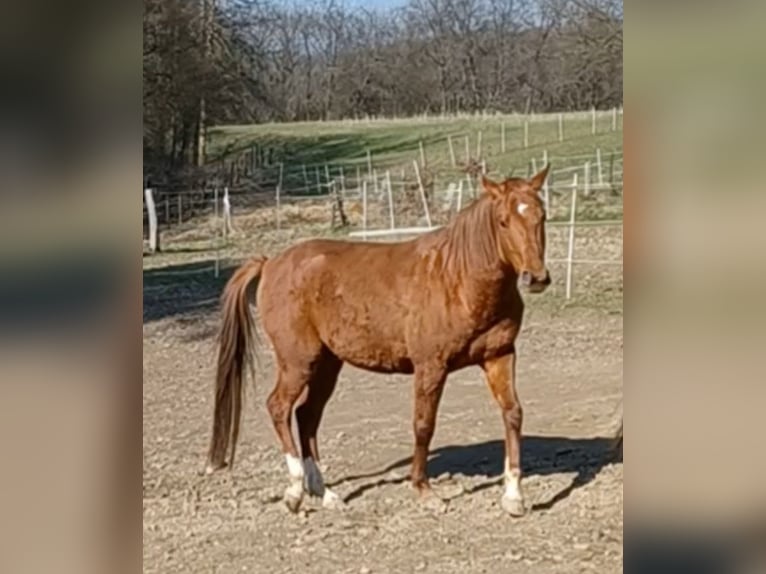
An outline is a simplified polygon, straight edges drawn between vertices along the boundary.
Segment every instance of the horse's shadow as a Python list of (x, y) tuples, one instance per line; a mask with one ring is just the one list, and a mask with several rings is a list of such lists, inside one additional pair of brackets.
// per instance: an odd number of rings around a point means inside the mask
[[(533, 510), (547, 510), (570, 495), (573, 491), (591, 482), (605, 465), (622, 462), (622, 449), (614, 449), (614, 440), (610, 438), (585, 438), (575, 439), (562, 437), (524, 436), (522, 443), (522, 470), (525, 476), (542, 476), (559, 473), (577, 472), (571, 483), (548, 500), (531, 506)], [(504, 441), (496, 440), (481, 443), (440, 447), (431, 452), (427, 468), (429, 477), (437, 477), (445, 473), (460, 474), (470, 477), (484, 477), (488, 479), (464, 493), (474, 493), (501, 483), (504, 469)], [(409, 466), (412, 459), (408, 457), (393, 463), (382, 469), (369, 473), (348, 476), (335, 481), (335, 485), (345, 482), (370, 479), (358, 486), (344, 498), (346, 503), (361, 496), (368, 490), (387, 484), (399, 484), (408, 480), (409, 476), (384, 476), (395, 470)]]

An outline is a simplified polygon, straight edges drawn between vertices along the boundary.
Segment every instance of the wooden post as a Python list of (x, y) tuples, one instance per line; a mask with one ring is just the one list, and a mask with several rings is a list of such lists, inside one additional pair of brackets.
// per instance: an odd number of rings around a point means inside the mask
[(474, 199), (476, 198), (476, 193), (474, 185), (473, 187), (473, 182), (469, 174), (466, 174), (466, 179), (468, 186), (468, 187), (471, 192), (471, 194)]
[(153, 195), (153, 192), (151, 188), (145, 188), (145, 198), (147, 209), (149, 228), (149, 249), (152, 254), (160, 251), (159, 236), (157, 216), (156, 207)]
[(573, 177), (571, 209), (570, 213), (567, 263), (566, 282), (566, 298), (567, 300), (571, 298), (572, 281), (572, 273), (574, 249), (575, 225), (576, 202), (577, 196), (577, 183), (578, 175), (576, 172)]
[(533, 156), (531, 159), (532, 176), (533, 175), (537, 174), (537, 167), (536, 160)]
[(218, 189), (216, 186), (214, 189), (214, 216), (215, 220), (217, 220), (219, 215), (218, 208)]
[(345, 176), (344, 172), (344, 168), (341, 166), (337, 169), (339, 169), (339, 179), (341, 187), (341, 194), (345, 199), (346, 193)]
[(431, 219), (427, 199), (421, 177), (417, 162), (413, 161), (414, 166), (417, 180), (424, 209), (427, 224), (429, 228), (432, 227)]
[(466, 166), (468, 166), (470, 161), (470, 146), (469, 137), (467, 134), (465, 137), (465, 160)]
[(278, 185), (281, 189), (283, 182), (283, 162), (279, 162), (279, 168)]
[(425, 169), (426, 165), (426, 159), (424, 147), (423, 142), (421, 139), (419, 142), (420, 155), (421, 159), (421, 164)]
[(529, 123), (526, 119), (524, 122), (523, 144), (524, 148), (527, 148), (529, 144)]
[(373, 170), (372, 174), (373, 180), (373, 187), (376, 199), (377, 198), (379, 198), (381, 194), (380, 193), (378, 187), (378, 181), (377, 174), (376, 170)]
[(330, 184), (333, 194), (333, 207), (332, 212), (333, 216), (332, 220), (332, 224), (334, 227), (335, 213), (337, 212), (339, 217), (341, 226), (345, 228), (348, 224), (348, 220), (345, 214), (343, 203), (340, 193), (338, 191), (338, 184), (333, 180)]
[(461, 178), (458, 183), (458, 203), (457, 210), (459, 213), (462, 209), (463, 184), (463, 180)]
[(315, 166), (315, 172), (316, 184), (317, 194), (320, 195), (322, 194), (321, 187), (321, 181), (320, 174), (318, 166)]
[(448, 139), (449, 150), (451, 161), (452, 168), (456, 166), (456, 161), (454, 149), (453, 145), (452, 136), (450, 135), (449, 134)]
[(307, 172), (306, 165), (302, 163), (302, 168), (304, 180), (304, 185), (305, 187), (304, 192), (309, 192), (310, 190), (310, 184)]
[(617, 108), (613, 106), (612, 113), (612, 131), (616, 131), (617, 129)]
[(563, 120), (563, 113), (559, 113), (558, 116), (558, 139), (559, 143), (564, 141)]
[(182, 193), (178, 192), (178, 224), (181, 225), (183, 221), (183, 216), (182, 212), (183, 206)]
[(390, 229), (395, 229), (395, 223), (394, 206), (393, 201), (391, 184), (390, 177), (390, 172), (386, 170), (386, 177), (388, 197), (389, 206), (390, 222)]
[(506, 123), (502, 121), (501, 126), (501, 153), (505, 153), (506, 151)]

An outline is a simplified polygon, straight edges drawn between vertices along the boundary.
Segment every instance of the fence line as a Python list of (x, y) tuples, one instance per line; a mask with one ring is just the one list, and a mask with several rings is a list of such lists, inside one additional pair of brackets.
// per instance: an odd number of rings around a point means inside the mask
[[(530, 126), (557, 122), (559, 124), (558, 137), (553, 139), (548, 143), (565, 141), (564, 134), (564, 126), (565, 120), (582, 122), (590, 119), (591, 127), (589, 131), (591, 135), (598, 133), (598, 119), (610, 119), (609, 129), (601, 131), (618, 131), (617, 117), (624, 115), (622, 109), (614, 108), (610, 110), (592, 110), (575, 112), (536, 114), (527, 115), (523, 114), (442, 115), (428, 116), (438, 122), (450, 118), (456, 119), (475, 118), (500, 121), (498, 126), (501, 154), (509, 151), (505, 145), (507, 126), (514, 125), (523, 131), (523, 138), (518, 149), (529, 148)], [(229, 165), (228, 173), (232, 175), (232, 179), (241, 177), (242, 173), (235, 172), (244, 163), (244, 172), (251, 173), (255, 171), (255, 164), (251, 161), (242, 161), (240, 156), (255, 158), (254, 149), (263, 149), (261, 144), (256, 141), (249, 146), (210, 161), (208, 165), (220, 164), (222, 173), (227, 171), (225, 166)], [(452, 144), (452, 137), (465, 137), (466, 149), (466, 162), (470, 160), (469, 134), (460, 133), (448, 135), (443, 139), (431, 142), (431, 146), (444, 144), (450, 147), (450, 156), (454, 159), (454, 150)], [(319, 169), (324, 167), (324, 163), (302, 164), (304, 184), (308, 185), (305, 169)], [(269, 163), (261, 162), (257, 169), (277, 169), (280, 162), (273, 161)], [(358, 162), (350, 163), (351, 167), (366, 161), (369, 169), (371, 165), (371, 153), (368, 149), (366, 158), (359, 158)], [(379, 121), (411, 121), (419, 118), (387, 118)], [(425, 159), (424, 141), (417, 144), (421, 151), (421, 160)], [(481, 143), (477, 142), (477, 153), (480, 154), (482, 148)], [(266, 155), (273, 155), (273, 148), (269, 148), (270, 152)], [(536, 146), (547, 142), (535, 142)], [(452, 159), (452, 166), (456, 161)]]

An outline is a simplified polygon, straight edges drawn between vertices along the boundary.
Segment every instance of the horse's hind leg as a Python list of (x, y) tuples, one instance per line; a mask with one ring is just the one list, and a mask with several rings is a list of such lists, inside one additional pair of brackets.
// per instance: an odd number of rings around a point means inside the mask
[(447, 375), (446, 370), (439, 365), (433, 366), (426, 365), (424, 366), (416, 366), (415, 373), (414, 425), (415, 445), (412, 464), (411, 478), (413, 487), (423, 496), (424, 500), (429, 501), (435, 499), (427, 478), (426, 468), (429, 446), (434, 433), (438, 407)]
[(320, 459), (319, 455), (317, 434), (324, 408), (333, 393), (342, 364), (340, 360), (325, 349), (321, 360), (315, 365), (315, 369), (308, 386), (308, 390), (305, 401), (296, 409), (296, 418), (298, 426), (306, 481), (306, 491), (311, 495), (322, 498), (323, 506), (333, 508), (342, 506), (342, 501), (337, 495), (325, 486), (319, 464)]
[(292, 512), (298, 512), (303, 496), (304, 468), (293, 438), (291, 424), (293, 408), (310, 379), (310, 370), (307, 365), (295, 365), (278, 361), (280, 365), (276, 384), (267, 401), (267, 407), (271, 416), (275, 431), (281, 443), (286, 460), (290, 482), (284, 494), (284, 502)]

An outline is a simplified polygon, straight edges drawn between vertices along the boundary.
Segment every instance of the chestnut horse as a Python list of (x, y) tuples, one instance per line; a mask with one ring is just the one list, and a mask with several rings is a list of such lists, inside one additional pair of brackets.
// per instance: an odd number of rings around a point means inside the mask
[[(412, 485), (424, 496), (433, 497), (426, 474), (426, 462), (444, 383), (449, 373), (474, 364), (483, 368), (490, 391), (500, 407), (505, 428), (505, 451), (503, 508), (515, 517), (526, 513), (521, 486), (520, 452), (522, 409), (515, 387), (516, 338), (520, 330), (524, 307), (518, 284), (532, 292), (542, 292), (551, 282), (545, 263), (545, 214), (539, 193), (548, 172), (549, 166), (530, 179), (513, 178), (497, 183), (482, 177), (484, 194), (459, 213), (447, 226), (409, 241), (388, 244), (313, 239), (293, 246), (273, 258), (255, 257), (238, 268), (227, 284), (222, 297), (223, 315), (217, 371), (213, 432), (209, 455), (208, 473), (233, 462), (241, 419), (243, 379), (252, 363), (256, 331), (249, 306), (257, 283), (256, 303), (263, 327), (273, 346), (277, 369), (276, 384), (266, 403), (286, 459), (290, 482), (283, 499), (291, 511), (298, 511), (305, 492), (321, 498), (324, 506), (342, 505), (338, 496), (325, 487), (320, 469), (317, 434), (323, 412), (344, 362), (373, 372), (414, 374), (414, 452), (411, 471)], [(295, 444), (291, 426), (294, 407), (298, 428), (300, 451)]]

